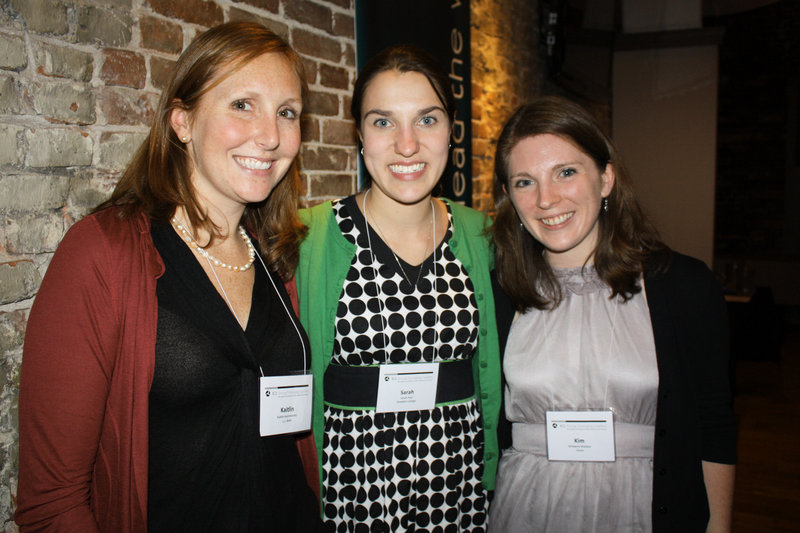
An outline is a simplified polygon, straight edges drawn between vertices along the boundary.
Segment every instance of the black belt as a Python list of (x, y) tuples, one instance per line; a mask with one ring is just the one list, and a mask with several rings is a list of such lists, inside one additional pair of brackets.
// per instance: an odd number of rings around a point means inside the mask
[[(324, 403), (340, 407), (355, 409), (374, 409), (377, 402), (379, 375), (380, 370), (378, 366), (347, 366), (330, 364), (325, 372), (323, 385)], [(474, 385), (471, 359), (440, 362), (439, 366), (436, 399), (436, 404), (441, 404), (469, 399), (474, 395)]]

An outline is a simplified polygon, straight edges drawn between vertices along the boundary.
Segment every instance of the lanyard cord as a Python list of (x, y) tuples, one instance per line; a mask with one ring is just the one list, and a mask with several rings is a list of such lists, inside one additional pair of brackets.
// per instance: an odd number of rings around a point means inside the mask
[[(383, 348), (387, 359), (384, 363), (389, 363), (388, 358), (389, 354), (387, 342), (388, 336), (385, 331), (387, 329), (388, 321), (384, 315), (385, 306), (380, 288), (378, 270), (375, 266), (376, 260), (371, 241), (366, 200), (372, 188), (366, 190), (362, 200), (362, 209), (364, 213), (365, 227), (373, 274), (373, 281), (375, 285), (378, 299), (381, 321)], [(431, 198), (432, 224), (433, 254), (434, 258), (432, 270), (433, 277), (432, 284), (432, 293), (434, 296), (434, 320), (433, 329), (435, 337), (432, 345), (434, 352), (432, 361), (435, 361), (438, 351), (439, 333), (437, 328), (439, 315), (438, 308), (438, 298), (436, 298), (438, 277), (437, 272), (438, 261), (436, 235), (436, 226), (435, 213), (433, 201)], [(424, 268), (424, 261), (420, 268)], [(391, 247), (386, 243), (392, 253)]]

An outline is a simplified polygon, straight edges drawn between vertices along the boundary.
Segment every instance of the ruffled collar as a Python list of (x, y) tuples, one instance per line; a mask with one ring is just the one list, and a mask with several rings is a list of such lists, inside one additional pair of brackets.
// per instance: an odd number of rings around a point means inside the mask
[(609, 287), (599, 276), (593, 264), (580, 267), (556, 269), (553, 269), (556, 279), (563, 290), (575, 294), (582, 295), (605, 290)]

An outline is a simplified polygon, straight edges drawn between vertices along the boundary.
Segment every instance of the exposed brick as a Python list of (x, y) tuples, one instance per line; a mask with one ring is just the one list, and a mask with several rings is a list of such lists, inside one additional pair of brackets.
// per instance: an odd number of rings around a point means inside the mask
[(326, 175), (317, 175), (309, 177), (309, 195), (316, 197), (343, 197), (353, 193), (354, 176), (347, 174), (328, 174)]
[(74, 83), (46, 82), (34, 84), (29, 89), (33, 97), (33, 103), (35, 111), (50, 121), (75, 124), (91, 124), (95, 122), (95, 99), (90, 87), (86, 85)]
[(169, 18), (175, 18), (203, 26), (210, 27), (218, 24), (224, 22), (224, 14), (222, 8), (213, 1), (197, 0), (183, 0), (179, 1), (171, 0), (147, 0), (147, 4), (156, 12)]
[(4, 33), (0, 33), (0, 68), (7, 70), (14, 70), (18, 71), (24, 69), (27, 65), (27, 59), (24, 40), (22, 38)]
[(236, 7), (232, 7), (229, 11), (229, 21), (245, 21), (256, 22), (266, 27), (285, 40), (289, 40), (289, 27), (284, 23), (263, 17), (251, 12), (240, 9)]
[(133, 21), (129, 13), (121, 10), (107, 9), (91, 6), (78, 9), (78, 25), (75, 38), (82, 43), (96, 43), (108, 46), (125, 46), (131, 42)]
[(355, 68), (356, 64), (356, 55), (354, 46), (350, 43), (346, 43), (344, 51), (344, 63), (346, 66)]
[(55, 209), (64, 206), (69, 188), (69, 178), (50, 175), (23, 175), (7, 175), (0, 180), (0, 210), (9, 210), (28, 211), (40, 209)]
[(5, 124), (0, 124), (0, 165), (12, 165), (16, 166), (22, 164), (21, 153), (19, 147), (19, 140), (20, 134), (24, 131), (22, 127)]
[(352, 146), (356, 144), (357, 137), (353, 121), (337, 120), (326, 120), (323, 122), (322, 137), (322, 142), (326, 144), (330, 144)]
[(70, 207), (68, 211), (74, 220), (80, 219), (84, 216), (91, 210), (109, 197), (117, 181), (118, 176), (105, 172), (100, 173), (97, 177), (90, 172), (86, 172), (82, 175), (78, 175), (71, 180), (68, 201)]
[(122, 86), (136, 88), (144, 88), (146, 80), (146, 69), (144, 57), (140, 54), (126, 50), (114, 49), (106, 49), (104, 52), (104, 63), (101, 69), (100, 78), (108, 85)]
[(293, 29), (291, 33), (291, 43), (298, 52), (309, 56), (322, 58), (336, 63), (340, 62), (342, 55), (341, 45), (337, 39), (324, 36), (302, 29)]
[(303, 114), (301, 118), (301, 128), (302, 136), (301, 138), (302, 142), (314, 142), (320, 140), (320, 127), (319, 120), (313, 117)]
[[(22, 310), (7, 312), (0, 312), (0, 353), (4, 354), (9, 353), (13, 350), (21, 348), (23, 343), (27, 318), (27, 313)], [(4, 384), (9, 382), (9, 376), (5, 376)]]
[(183, 32), (181, 26), (165, 20), (149, 16), (142, 16), (139, 22), (141, 35), (142, 47), (173, 54), (180, 54), (183, 49)]
[(344, 37), (355, 38), (355, 24), (354, 17), (352, 16), (340, 13), (335, 13), (333, 20), (333, 34), (337, 36)]
[(41, 277), (33, 262), (29, 260), (23, 260), (14, 262), (0, 263), (0, 305), (19, 301), (24, 299), (29, 298), (35, 294), (41, 282)]
[(52, 77), (70, 78), (79, 81), (88, 81), (92, 78), (93, 70), (93, 58), (91, 54), (72, 48), (64, 47), (42, 42), (34, 43), (34, 60), (37, 73), (45, 76)]
[(343, 116), (350, 118), (352, 118), (350, 113), (352, 101), (352, 97), (350, 95), (346, 95), (342, 97), (342, 108)]
[(150, 57), (150, 79), (151, 83), (156, 89), (163, 90), (167, 87), (170, 78), (175, 67), (176, 61), (166, 59), (155, 56)]
[(324, 6), (307, 1), (287, 0), (283, 0), (284, 11), (284, 15), (299, 22), (310, 25), (318, 29), (331, 33), (333, 28), (332, 24), (333, 20), (331, 10)]
[(130, 9), (132, 6), (132, 0), (92, 0), (92, 3), (102, 5), (109, 7), (114, 7), (119, 8)]
[(114, 125), (132, 125), (149, 126), (151, 122), (158, 100), (158, 95), (152, 93), (122, 88), (103, 88), (98, 93), (97, 98), (98, 106), (105, 124)]
[(9, 76), (0, 76), (0, 113), (7, 114), (17, 114), (21, 112), (23, 108), (22, 96), (22, 92), (16, 79)]
[(94, 144), (90, 136), (72, 129), (61, 128), (57, 129), (48, 129), (41, 128), (25, 132), (28, 145), (26, 164), (30, 167), (65, 167), (90, 165), (92, 161), (92, 153)]
[(130, 133), (124, 132), (110, 133), (106, 132), (101, 135), (99, 146), (99, 154), (98, 167), (104, 169), (115, 169), (120, 170), (125, 168), (132, 158), (134, 154), (146, 137), (146, 133)]
[(317, 77), (319, 69), (319, 66), (317, 62), (310, 58), (305, 57), (301, 57), (304, 68), (306, 79), (309, 85), (317, 83)]
[(351, 0), (328, 0), (330, 3), (346, 9), (350, 9), (352, 7), (351, 2)]
[(346, 68), (337, 67), (326, 64), (321, 64), (319, 68), (320, 70), (320, 83), (326, 87), (347, 90), (350, 88), (349, 72)]
[(54, 252), (63, 236), (65, 231), (64, 224), (64, 218), (60, 212), (40, 212), (25, 214), (13, 219), (8, 219), (4, 229), (6, 237), (4, 245), (11, 254), (34, 254)]
[(279, 13), (279, 0), (232, 0), (235, 2), (244, 4), (272, 12), (272, 13), (277, 14)]
[(11, 0), (11, 8), (22, 17), (28, 30), (38, 33), (43, 33), (57, 35), (64, 35), (69, 31), (69, 27), (67, 13), (67, 6), (62, 2), (58, 0)]
[(307, 113), (329, 116), (336, 116), (339, 112), (339, 95), (311, 90), (309, 92), (308, 103), (304, 106)]
[(341, 148), (333, 148), (314, 146), (304, 146), (301, 151), (302, 164), (301, 167), (305, 171), (317, 170), (334, 171), (343, 171), (348, 169), (348, 150)]

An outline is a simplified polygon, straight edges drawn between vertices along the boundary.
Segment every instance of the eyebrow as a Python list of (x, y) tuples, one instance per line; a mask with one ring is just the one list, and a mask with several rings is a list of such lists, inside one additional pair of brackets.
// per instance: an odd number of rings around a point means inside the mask
[[(363, 117), (365, 118), (371, 114), (376, 114), (383, 117), (389, 117), (393, 115), (393, 112), (387, 110), (377, 109), (370, 109), (364, 113)], [(421, 110), (417, 113), (419, 116), (428, 114), (434, 111), (439, 111), (446, 115), (445, 110), (441, 106), (435, 105)]]

